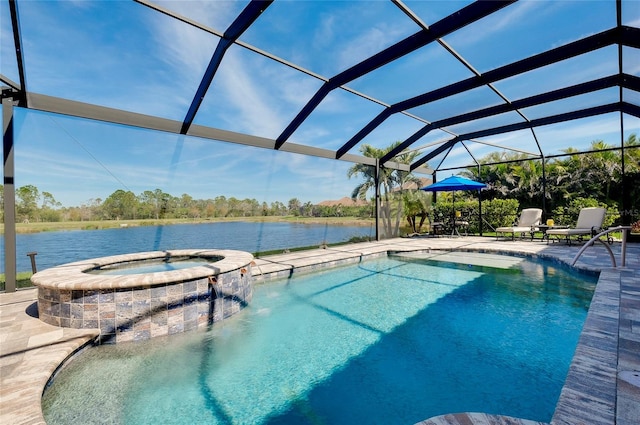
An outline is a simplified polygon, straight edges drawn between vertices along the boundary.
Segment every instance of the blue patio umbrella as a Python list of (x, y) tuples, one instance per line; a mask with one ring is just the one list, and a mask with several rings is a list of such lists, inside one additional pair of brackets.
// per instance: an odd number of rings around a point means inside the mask
[(449, 191), (453, 192), (452, 197), (453, 211), (452, 211), (454, 230), (456, 232), (455, 225), (455, 191), (460, 190), (479, 190), (487, 186), (486, 184), (478, 182), (459, 176), (450, 176), (450, 177), (422, 188), (420, 189), (422, 190), (434, 192), (441, 191)]
[(451, 176), (443, 180), (435, 183), (420, 189), (422, 190), (435, 192), (438, 191), (446, 191), (469, 190), (477, 190), (486, 187), (486, 184), (478, 182), (458, 176)]

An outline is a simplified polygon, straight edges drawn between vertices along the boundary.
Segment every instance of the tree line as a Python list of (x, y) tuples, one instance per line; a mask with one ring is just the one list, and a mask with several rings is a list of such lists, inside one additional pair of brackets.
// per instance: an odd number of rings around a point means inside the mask
[[(16, 222), (97, 221), (101, 220), (158, 219), (195, 219), (232, 218), (262, 216), (350, 217), (373, 217), (371, 206), (317, 205), (294, 198), (290, 199), (286, 205), (279, 201), (269, 203), (260, 202), (255, 199), (238, 199), (234, 197), (217, 196), (213, 199), (195, 199), (187, 193), (177, 197), (158, 189), (145, 191), (137, 195), (132, 192), (119, 189), (104, 199), (92, 199), (79, 206), (63, 207), (50, 192), (40, 191), (35, 185), (25, 185), (16, 189)], [(2, 196), (2, 188), (0, 184), (0, 196)]]
[[(480, 166), (462, 170), (458, 173), (487, 184), (481, 195), (483, 200), (513, 200), (508, 210), (545, 206), (545, 211), (559, 217), (584, 205), (598, 204), (619, 211), (621, 204), (620, 194), (624, 183), (630, 198), (630, 210), (619, 213), (633, 215), (632, 220), (637, 221), (640, 217), (640, 144), (633, 133), (624, 144), (624, 182), (622, 170), (622, 150), (600, 140), (592, 142), (589, 153), (580, 153), (572, 148), (564, 150), (564, 155), (545, 160), (544, 173), (542, 159), (529, 159), (518, 153), (492, 153), (479, 160)], [(137, 195), (130, 191), (116, 190), (105, 199), (93, 199), (80, 206), (63, 207), (50, 192), (42, 191), (30, 184), (16, 189), (16, 221), (77, 221), (147, 219), (206, 219), (230, 217), (234, 218), (264, 216), (349, 217), (372, 217), (374, 213), (372, 194), (376, 182), (374, 167), (356, 163), (348, 171), (348, 178), (356, 177), (361, 181), (354, 187), (351, 198), (366, 201), (361, 206), (329, 205), (315, 205), (292, 197), (287, 204), (277, 201), (269, 203), (250, 199), (220, 196), (210, 199), (195, 199), (186, 193), (177, 197), (158, 189), (145, 191)], [(382, 168), (379, 177), (381, 199), (379, 212), (382, 236), (397, 236), (401, 226), (407, 226), (417, 233), (425, 221), (432, 219), (435, 211), (445, 211), (453, 207), (446, 193), (438, 195), (438, 204), (432, 204), (432, 195), (420, 190), (421, 180), (412, 173)], [(364, 144), (359, 149), (365, 157), (382, 158), (401, 142), (396, 142), (385, 148), (377, 148)], [(400, 153), (394, 161), (409, 164), (416, 160), (418, 152)], [(473, 194), (461, 192), (455, 202), (472, 201)], [(505, 219), (517, 211), (509, 213), (500, 206), (495, 216)]]

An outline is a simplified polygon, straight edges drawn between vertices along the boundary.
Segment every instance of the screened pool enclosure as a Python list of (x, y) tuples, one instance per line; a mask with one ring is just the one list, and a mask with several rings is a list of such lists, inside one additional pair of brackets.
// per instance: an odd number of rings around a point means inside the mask
[[(0, 78), (2, 83), (5, 269), (7, 292), (16, 288), (16, 188), (33, 184), (65, 206), (90, 203), (118, 189), (137, 192), (158, 188), (196, 198), (220, 196), (254, 198), (265, 203), (295, 198), (315, 203), (350, 195), (358, 182), (348, 179), (349, 169), (358, 164), (369, 167), (377, 219), (380, 214), (380, 179), (391, 169), (436, 181), (465, 170), (480, 175), (482, 166), (510, 161), (538, 161), (542, 166), (542, 186), (548, 185), (544, 165), (552, 158), (608, 152), (617, 159), (615, 172), (622, 176), (617, 200), (623, 225), (640, 219), (635, 191), (639, 164), (629, 162), (629, 151), (637, 151), (640, 121), (640, 2), (633, 0), (555, 1), (201, 1), (120, 1), (69, 2), (1, 0), (1, 44)], [(367, 155), (367, 147), (384, 151), (383, 155)], [(391, 236), (377, 230), (375, 238)]]

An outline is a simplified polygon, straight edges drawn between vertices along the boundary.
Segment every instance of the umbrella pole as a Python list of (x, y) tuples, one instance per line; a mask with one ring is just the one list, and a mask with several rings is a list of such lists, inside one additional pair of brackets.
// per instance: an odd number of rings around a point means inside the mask
[(455, 189), (452, 193), (452, 231), (451, 236), (453, 237), (456, 232), (457, 234), (455, 211)]

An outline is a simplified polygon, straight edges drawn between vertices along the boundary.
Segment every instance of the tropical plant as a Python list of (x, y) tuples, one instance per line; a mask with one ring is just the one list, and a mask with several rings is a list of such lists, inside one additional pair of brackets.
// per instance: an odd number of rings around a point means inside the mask
[[(402, 211), (402, 192), (406, 184), (413, 182), (419, 185), (421, 181), (410, 172), (380, 167), (378, 183), (381, 195), (379, 215), (383, 225), (381, 229), (383, 237), (391, 237), (398, 236)], [(356, 176), (363, 178), (362, 182), (355, 187), (351, 194), (352, 199), (360, 199), (365, 200), (370, 190), (375, 190), (376, 184), (375, 176), (376, 172), (375, 167), (363, 164), (356, 164), (349, 169), (347, 174), (349, 178)], [(402, 142), (398, 141), (383, 150), (364, 143), (360, 148), (360, 152), (366, 157), (380, 159)], [(418, 152), (401, 153), (393, 159), (396, 163), (409, 164), (416, 158)]]
[(479, 160), (481, 167), (471, 167), (461, 172), (460, 174), (472, 180), (484, 182), (487, 186), (483, 191), (485, 197), (490, 198), (501, 198), (514, 196), (514, 192), (517, 182), (512, 170), (513, 162), (525, 158), (524, 154), (497, 152), (492, 152)]
[(618, 210), (616, 205), (608, 205), (593, 198), (577, 198), (570, 201), (568, 205), (564, 207), (559, 207), (553, 210), (553, 220), (557, 223), (573, 226), (575, 225), (581, 209), (592, 207), (599, 207), (604, 208), (607, 210), (603, 224), (603, 227), (608, 227), (615, 223), (620, 217)]
[(542, 161), (538, 160), (529, 160), (513, 164), (511, 173), (515, 182), (515, 197), (524, 204), (537, 205), (542, 204), (543, 193), (543, 172)]
[[(517, 200), (522, 207), (542, 206), (543, 194), (547, 211), (568, 206), (574, 200), (581, 198), (594, 198), (607, 205), (626, 205), (625, 215), (640, 209), (640, 148), (636, 135), (632, 133), (624, 143), (624, 182), (622, 172), (622, 153), (619, 146), (607, 144), (601, 140), (595, 140), (591, 144), (587, 154), (572, 147), (562, 151), (567, 155), (549, 160), (545, 165), (545, 177), (542, 173), (542, 160), (537, 159), (531, 160), (524, 154), (494, 152), (479, 160), (481, 166), (468, 168), (463, 174), (472, 179), (486, 183), (487, 187), (483, 192), (484, 197), (490, 199), (499, 199), (512, 198)], [(628, 194), (626, 199), (627, 205), (619, 196), (623, 192)], [(630, 214), (634, 217), (639, 214)]]
[(302, 206), (302, 204), (300, 200), (296, 198), (293, 198), (289, 200), (288, 205), (288, 210), (289, 214), (296, 216), (299, 216)]
[(498, 227), (511, 226), (516, 221), (519, 208), (519, 202), (514, 199), (493, 199), (491, 200), (486, 200), (482, 201), (483, 220), (487, 223), (489, 223), (493, 230)]
[(406, 191), (402, 193), (403, 207), (405, 216), (409, 226), (413, 233), (420, 233), (421, 229), (429, 214), (431, 201), (429, 196), (425, 192), (418, 190), (411, 191)]

